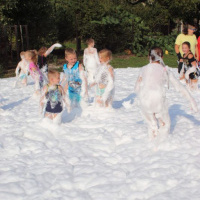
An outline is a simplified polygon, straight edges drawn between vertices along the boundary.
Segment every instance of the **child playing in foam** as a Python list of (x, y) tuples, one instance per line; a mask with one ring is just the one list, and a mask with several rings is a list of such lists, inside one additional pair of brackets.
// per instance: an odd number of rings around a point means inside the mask
[(87, 76), (88, 84), (90, 84), (94, 82), (94, 78), (98, 65), (99, 64), (100, 64), (98, 55), (97, 50), (98, 49), (94, 48), (95, 43), (93, 39), (89, 38), (86, 42), (88, 46), (84, 51), (83, 59), (83, 63), (85, 67), (87, 72)]
[(106, 49), (104, 49), (99, 52), (99, 57), (100, 63), (101, 63), (95, 76), (95, 83), (96, 87), (95, 104), (101, 107), (107, 107), (112, 105), (112, 102), (114, 94), (114, 72), (113, 68), (109, 63), (112, 58), (112, 52)]
[(165, 88), (165, 84), (169, 85), (169, 81), (172, 83), (176, 90), (182, 93), (184, 97), (185, 97), (189, 100), (194, 111), (197, 111), (198, 109), (195, 101), (185, 87), (174, 77), (173, 73), (169, 70), (167, 66), (165, 66), (162, 57), (163, 57), (163, 53), (162, 48), (156, 47), (151, 49), (149, 53), (150, 63), (142, 68), (140, 72), (135, 86), (135, 90), (137, 94), (139, 101), (142, 113), (148, 125), (149, 136), (155, 138), (159, 132), (162, 137), (167, 135), (170, 130), (170, 117), (168, 112), (168, 108), (166, 103)]
[(49, 70), (48, 75), (48, 77), (49, 83), (43, 87), (40, 103), (41, 107), (42, 110), (45, 118), (48, 118), (52, 120), (56, 123), (60, 123), (61, 121), (61, 114), (63, 110), (63, 102), (64, 102), (69, 112), (70, 108), (70, 102), (63, 89), (61, 85), (59, 85), (60, 79), (60, 73), (57, 71)]
[(76, 53), (73, 49), (69, 48), (65, 50), (65, 58), (67, 62), (63, 67), (63, 70), (65, 74), (65, 80), (62, 80), (62, 85), (64, 85), (64, 91), (69, 94), (69, 97), (72, 104), (72, 106), (76, 106), (80, 103), (81, 106), (85, 105), (85, 101), (86, 103), (88, 99), (87, 80), (84, 74), (84, 70), (81, 64), (77, 61), (77, 57)]
[(180, 74), (181, 75), (181, 79), (184, 78), (186, 79), (186, 83), (188, 84), (190, 90), (197, 90), (198, 88), (198, 79), (199, 73), (196, 58), (195, 60), (194, 56), (190, 50), (190, 44), (189, 42), (185, 42), (183, 43), (182, 44), (182, 50), (184, 54), (183, 53), (183, 58), (181, 60), (183, 63), (182, 68)]
[(25, 59), (28, 61), (29, 65), (29, 71), (31, 76), (35, 82), (35, 94), (38, 94), (43, 86), (43, 76), (37, 65), (37, 51), (35, 50), (30, 50), (26, 51), (25, 55)]
[(28, 71), (28, 63), (25, 58), (25, 52), (21, 52), (20, 54), (21, 60), (18, 64), (15, 71), (17, 79), (16, 84), (15, 82), (15, 86), (17, 85), (18, 81), (22, 81), (20, 82), (25, 86), (27, 85), (27, 81), (28, 73), (29, 69)]
[(54, 49), (54, 48), (58, 47), (56, 48), (62, 47), (62, 45), (58, 43), (53, 44), (50, 48), (46, 49), (48, 48), (43, 46), (38, 50), (38, 65), (41, 70), (42, 68), (42, 71), (47, 72), (48, 72), (48, 68), (47, 57)]

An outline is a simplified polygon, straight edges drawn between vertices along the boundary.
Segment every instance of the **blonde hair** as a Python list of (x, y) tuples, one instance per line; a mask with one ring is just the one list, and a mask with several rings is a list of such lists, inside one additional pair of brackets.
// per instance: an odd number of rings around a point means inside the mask
[(28, 57), (29, 55), (32, 61), (33, 61), (36, 66), (37, 64), (38, 58), (38, 54), (36, 50), (29, 50), (24, 53), (28, 54)]
[(89, 45), (93, 43), (94, 43), (94, 39), (90, 38), (86, 40), (86, 44)]
[(54, 70), (49, 70), (48, 73), (48, 78), (53, 77), (57, 75), (61, 75), (60, 74), (58, 71)]
[(112, 60), (112, 52), (111, 51), (107, 49), (102, 49), (104, 50), (99, 51), (99, 55), (101, 55), (101, 57), (106, 58), (108, 58), (109, 61)]
[(38, 51), (38, 55), (42, 56), (47, 50), (47, 47), (42, 46)]
[(20, 54), (21, 59), (24, 58), (26, 52), (22, 51)]
[(76, 51), (75, 50), (71, 48), (67, 48), (65, 51), (65, 57), (69, 56), (67, 55), (75, 54), (76, 56)]

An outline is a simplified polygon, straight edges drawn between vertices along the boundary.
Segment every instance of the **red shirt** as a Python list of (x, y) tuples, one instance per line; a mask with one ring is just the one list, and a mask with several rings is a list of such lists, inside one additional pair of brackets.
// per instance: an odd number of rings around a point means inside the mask
[(199, 35), (197, 42), (199, 43), (197, 44), (199, 56), (199, 62), (200, 60), (200, 37)]

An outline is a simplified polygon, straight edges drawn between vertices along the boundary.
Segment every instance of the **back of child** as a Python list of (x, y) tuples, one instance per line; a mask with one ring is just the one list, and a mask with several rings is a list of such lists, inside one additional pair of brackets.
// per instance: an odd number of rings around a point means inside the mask
[(43, 83), (44, 79), (42, 74), (38, 66), (37, 65), (37, 51), (35, 50), (28, 50), (27, 52), (26, 50), (25, 57), (29, 64), (29, 71), (31, 76), (35, 82), (35, 89), (37, 92), (40, 91), (43, 86)]
[(137, 94), (139, 101), (138, 101), (143, 115), (148, 125), (148, 132), (150, 138), (155, 138), (159, 133), (161, 137), (166, 137), (170, 130), (170, 118), (167, 104), (166, 100), (166, 96), (165, 85), (169, 86), (169, 82), (173, 83), (172, 84), (178, 92), (182, 93), (183, 96), (190, 101), (192, 107), (196, 112), (198, 109), (197, 104), (185, 87), (177, 80), (173, 74), (169, 69), (164, 63), (162, 58), (163, 56), (163, 51), (160, 47), (155, 47), (150, 50), (149, 54), (150, 62), (149, 64), (141, 68), (138, 78), (135, 85), (135, 91)]
[(95, 44), (93, 39), (89, 38), (86, 42), (88, 46), (84, 51), (83, 59), (83, 63), (86, 69), (87, 73), (87, 79), (89, 84), (93, 83), (94, 82), (94, 78), (98, 65), (100, 64), (98, 56), (97, 49), (95, 48), (94, 47)]
[(18, 64), (16, 69), (15, 71), (17, 79), (17, 81), (15, 85), (17, 84), (18, 80), (20, 80), (22, 84), (26, 86), (27, 84), (28, 70), (29, 72), (28, 67), (28, 63), (25, 59), (25, 52), (21, 52), (20, 54), (21, 60)]
[(107, 107), (112, 105), (113, 98), (114, 94), (114, 72), (113, 67), (108, 63), (110, 62), (112, 58), (112, 52), (106, 49), (104, 49), (99, 52), (100, 65), (95, 76), (96, 90), (95, 100), (95, 104), (101, 107)]

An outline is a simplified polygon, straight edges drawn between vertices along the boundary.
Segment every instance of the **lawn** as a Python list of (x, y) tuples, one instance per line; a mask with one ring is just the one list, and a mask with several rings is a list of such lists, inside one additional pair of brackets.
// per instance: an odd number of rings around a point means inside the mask
[[(111, 62), (111, 65), (115, 68), (137, 67), (141, 67), (149, 63), (148, 58), (149, 57), (140, 57), (132, 55), (118, 54), (113, 54), (113, 58)], [(58, 58), (57, 56), (53, 56), (53, 53), (49, 58), (49, 64), (53, 64), (54, 65), (59, 66), (59, 71), (62, 71), (62, 67), (65, 62), (64, 57), (63, 55), (63, 58)], [(177, 57), (173, 55), (166, 55), (165, 54), (164, 59), (165, 64), (171, 67), (176, 68), (177, 66)], [(9, 68), (9, 70), (5, 70), (4, 72), (0, 73), (0, 78), (12, 77), (15, 76), (15, 68)], [(78, 59), (82, 64), (83, 56), (80, 56), (79, 55)]]
[[(112, 59), (111, 64), (114, 68), (118, 68), (135, 67), (141, 67), (149, 63), (148, 57), (140, 57), (129, 55), (113, 55), (113, 61)], [(177, 57), (173, 55), (166, 55), (165, 54), (164, 59), (165, 64), (171, 67), (176, 68), (177, 66)]]

